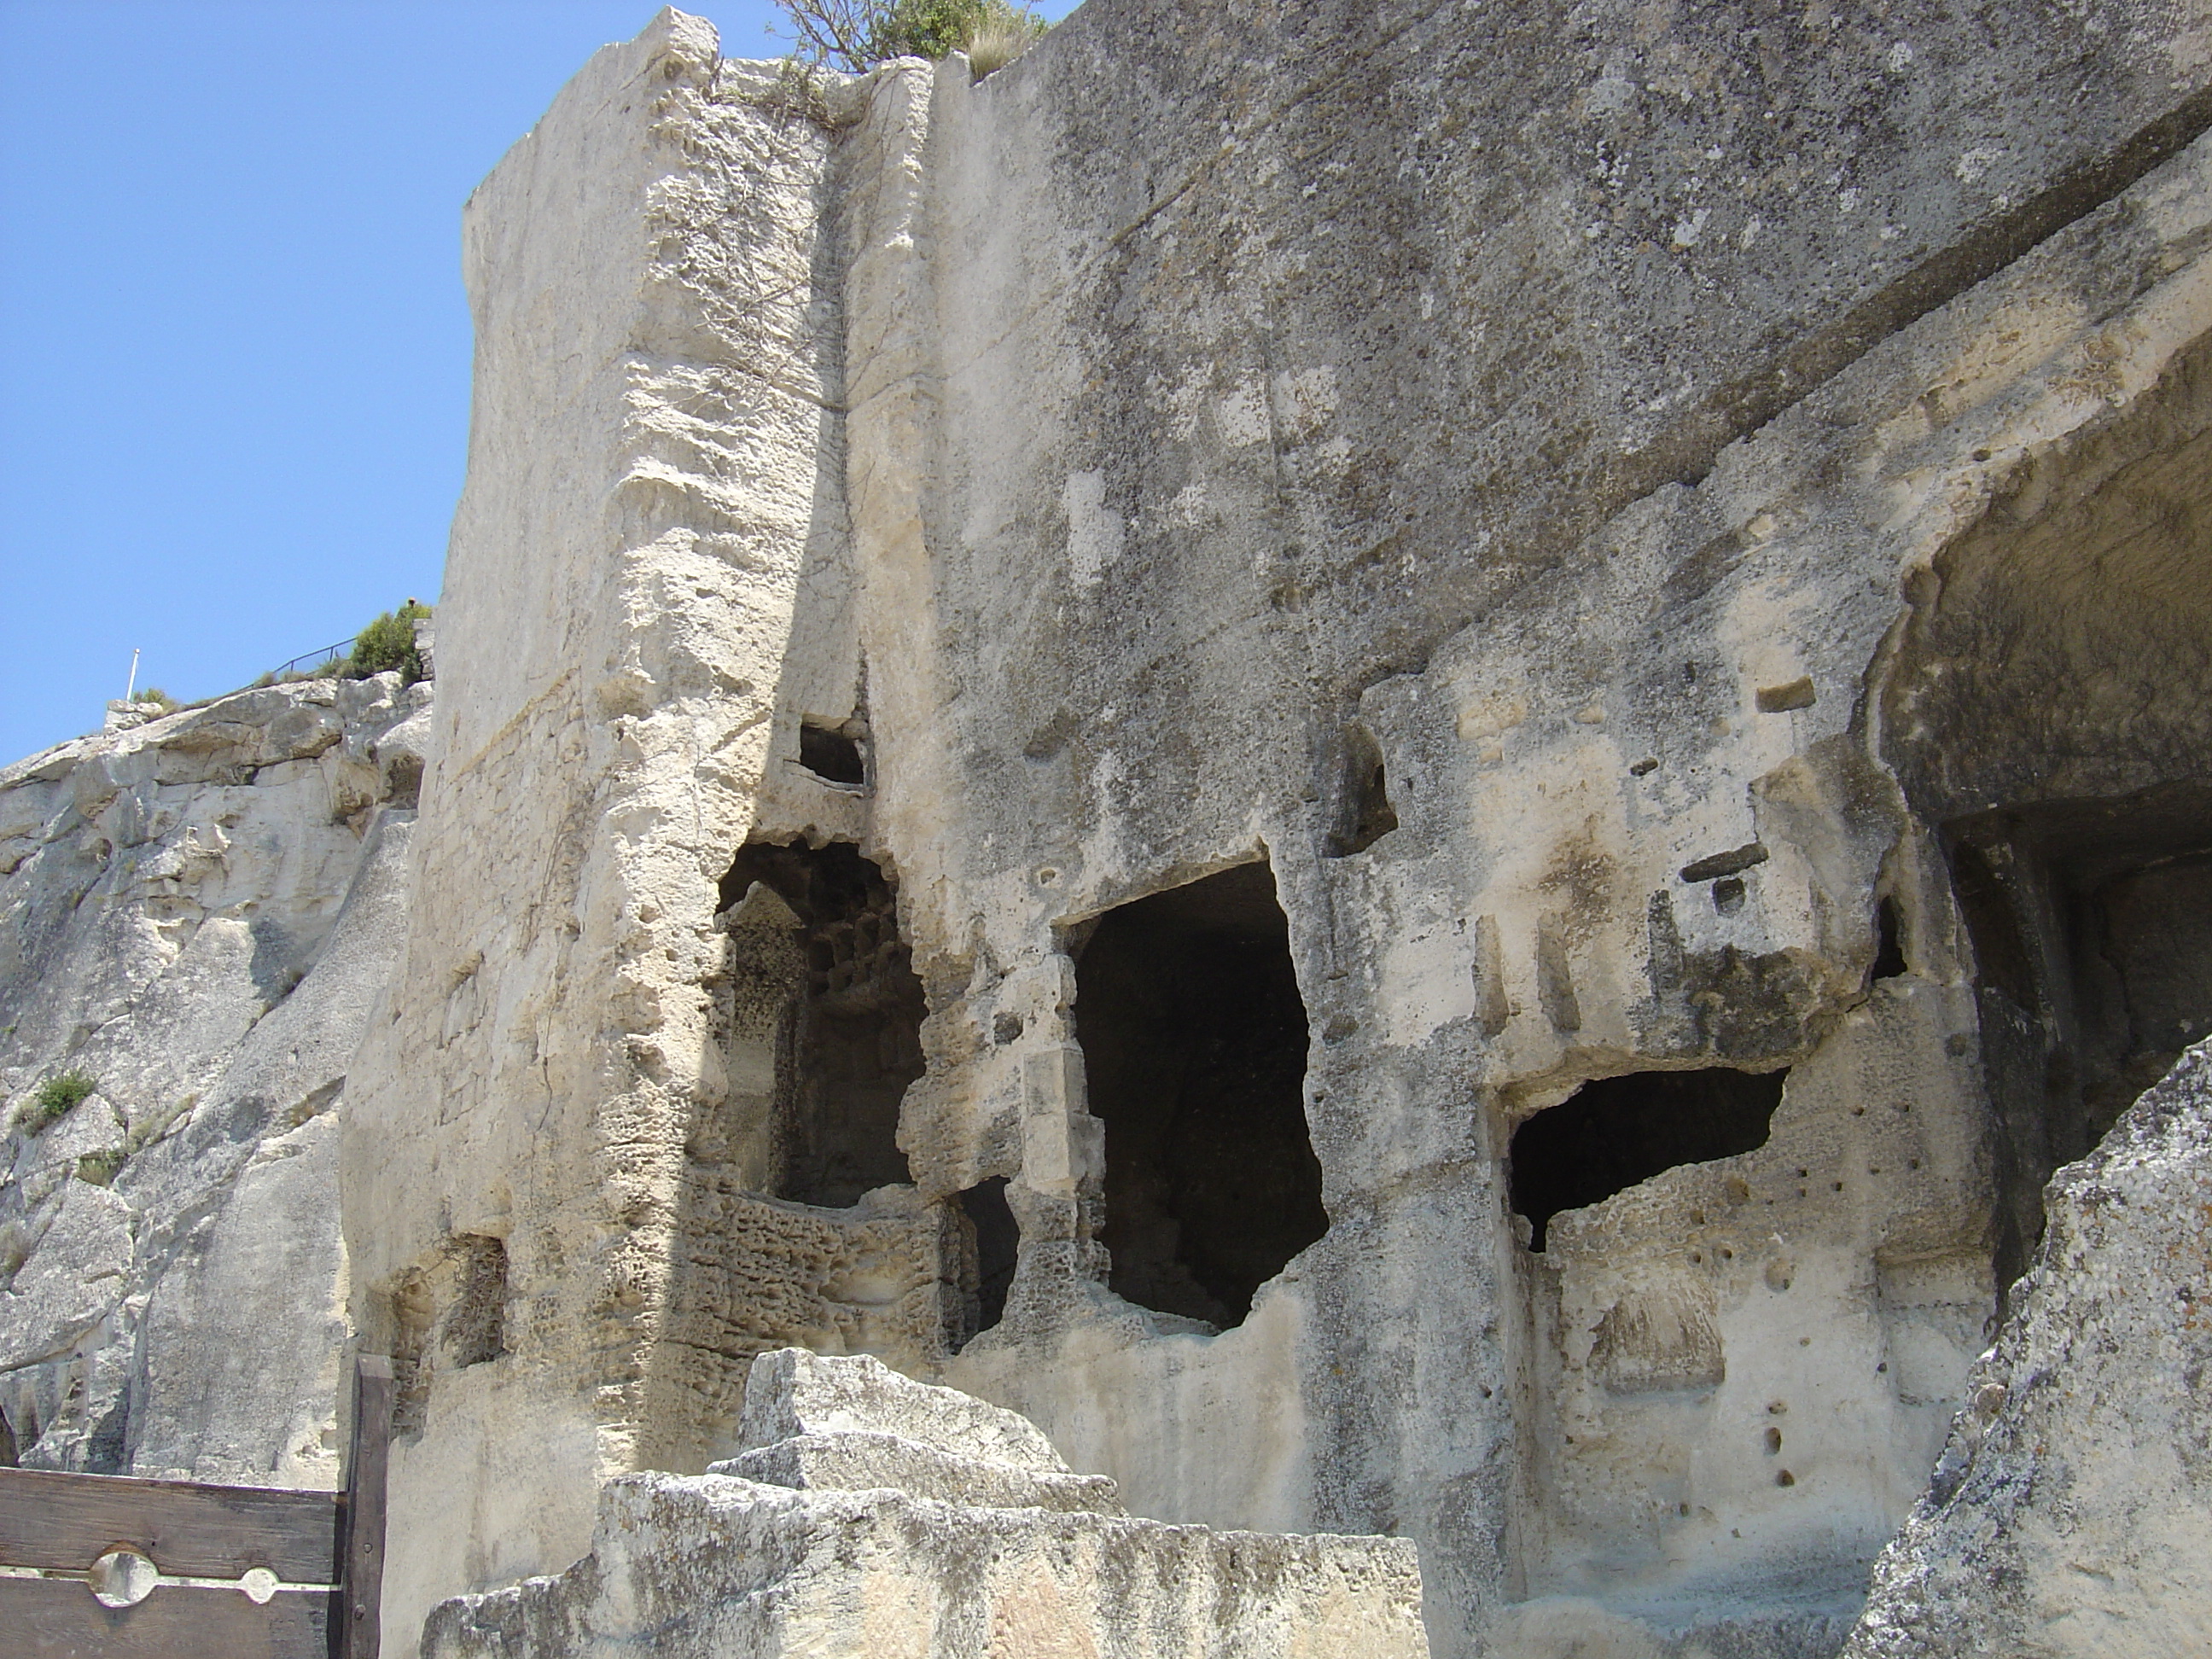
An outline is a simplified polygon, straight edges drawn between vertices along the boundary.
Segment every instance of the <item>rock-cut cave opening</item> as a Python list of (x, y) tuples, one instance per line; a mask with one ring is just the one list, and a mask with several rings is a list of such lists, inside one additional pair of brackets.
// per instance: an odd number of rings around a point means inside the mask
[(2212, 589), (2204, 574), (2212, 507), (2212, 338), (2199, 338), (2124, 421), (2042, 460), (1932, 562), (1884, 694), (1885, 751), (1919, 815), (1940, 826), (1956, 903), (1972, 944), (1982, 1065), (1996, 1132), (1990, 1139), (1999, 1200), (1991, 1237), (1996, 1282), (2008, 1285), (2026, 1266), (2044, 1225), (2042, 1192), (2054, 1169), (2091, 1151), (2136, 1096), (2212, 1026)]
[(883, 870), (849, 843), (820, 846), (755, 843), (742, 848), (720, 884), (724, 914), (736, 911), (757, 884), (774, 892), (797, 921), (798, 983), (764, 988), (781, 994), (774, 1039), (775, 1097), (769, 1119), (773, 1146), (768, 1184), (776, 1196), (830, 1207), (849, 1206), (868, 1190), (912, 1179), (896, 1138), (901, 1099), (926, 1068), (919, 1033), (927, 1009), (925, 994), (897, 927), (895, 889)]
[(1638, 1073), (1588, 1083), (1565, 1102), (1524, 1120), (1513, 1133), (1508, 1155), (1511, 1208), (1531, 1223), (1531, 1251), (1545, 1251), (1549, 1221), (1561, 1211), (1587, 1207), (1680, 1165), (1705, 1163), (1757, 1150), (1766, 1142), (1788, 1072), (1752, 1073), (1719, 1066), (1683, 1071)]
[(1947, 826), (1954, 891), (1975, 951), (1984, 1067), (2003, 1133), (2000, 1153), (2014, 1212), (2000, 1250), (2000, 1269), (2021, 1267), (2039, 1230), (2039, 1206), (2031, 1203), (2053, 1170), (2092, 1150), (2130, 1103), (2212, 1027), (2212, 788), (2178, 785), (2120, 799), (2044, 803), (1979, 816)]
[(1320, 1164), (1311, 1145), (1303, 1103), (1309, 1028), (1271, 867), (1253, 862), (1121, 906), (1098, 918), (1078, 954), (1077, 1035), (1084, 1053), (1091, 1109), (1105, 1123), (1105, 1243), (1111, 1255), (1111, 1289), (1132, 1303), (1227, 1328), (1243, 1321), (1259, 1287), (1327, 1231)]
[(967, 1275), (975, 1287), (973, 1303), (955, 1348), (1001, 1322), (1018, 1262), (1019, 1227), (1006, 1196), (1007, 1177), (994, 1176), (959, 1194), (957, 1204), (974, 1254)]

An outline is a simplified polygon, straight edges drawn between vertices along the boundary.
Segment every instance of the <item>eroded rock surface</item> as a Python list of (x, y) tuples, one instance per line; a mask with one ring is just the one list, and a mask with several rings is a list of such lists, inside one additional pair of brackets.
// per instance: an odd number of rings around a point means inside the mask
[(1216, 1532), (1121, 1516), (1109, 1480), (1092, 1480), (1085, 1492), (1033, 1425), (953, 1390), (912, 1383), (866, 1356), (833, 1359), (787, 1350), (756, 1358), (745, 1402), (746, 1433), (777, 1436), (702, 1476), (625, 1475), (603, 1490), (592, 1553), (564, 1573), (491, 1594), (457, 1598), (433, 1610), (423, 1633), (424, 1659), (750, 1659), (805, 1652), (867, 1654), (871, 1659), (1425, 1659), (1417, 1553), (1402, 1540)]
[[(64, 744), (0, 772), (0, 1071), (9, 1103), (0, 1176), (0, 1406), (15, 1457), (27, 1466), (313, 1486), (337, 1484), (337, 1385), (346, 1334), (344, 1258), (337, 1222), (337, 1107), (352, 1052), (391, 971), (405, 921), (406, 870), (431, 689), (386, 677), (266, 687)], [(38, 1109), (39, 1085), (72, 1072), (97, 1086), (58, 1119)]]
[(2200, 1042), (2130, 1109), (2090, 1156), (2060, 1170), (2045, 1193), (2046, 1231), (2033, 1267), (2013, 1289), (2008, 1320), (1966, 1379), (1967, 1406), (1954, 1423), (1926, 1494), (1875, 1566), (1868, 1607), (1844, 1650), (1844, 1659), (1924, 1659), (1996, 1653), (2046, 1658), (2201, 1651), (2212, 1625), (2212, 1043)]

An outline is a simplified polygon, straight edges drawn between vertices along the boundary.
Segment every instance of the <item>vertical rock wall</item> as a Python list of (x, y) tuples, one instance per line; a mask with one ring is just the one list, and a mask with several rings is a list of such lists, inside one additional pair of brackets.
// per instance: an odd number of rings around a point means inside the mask
[(347, 1129), (345, 1212), (360, 1329), (398, 1356), (403, 1432), (393, 1453), (390, 1629), (408, 1632), (449, 1591), (567, 1563), (587, 1548), (596, 1481), (636, 1466), (696, 1470), (728, 1446), (751, 1353), (787, 1342), (869, 1348), (926, 1370), (944, 1347), (942, 1217), (900, 1192), (841, 1212), (781, 1202), (746, 1176), (774, 1079), (732, 1035), (762, 1013), (752, 970), (781, 947), (717, 895), (738, 848), (762, 826), (857, 838), (860, 799), (794, 764), (801, 713), (844, 720), (855, 708), (849, 561), (842, 489), (842, 304), (834, 276), (830, 123), (821, 87), (717, 58), (710, 27), (669, 13), (636, 41), (599, 54), (470, 203), (465, 258), (479, 338), (471, 463), (441, 605), (438, 757), (424, 783), (434, 831), (417, 849), (418, 911), (386, 1021), (369, 1036)]

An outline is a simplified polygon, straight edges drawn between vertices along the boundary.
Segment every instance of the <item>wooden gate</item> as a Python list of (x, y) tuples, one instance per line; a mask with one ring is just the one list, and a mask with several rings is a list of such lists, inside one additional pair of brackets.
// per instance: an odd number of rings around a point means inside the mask
[(362, 1355), (355, 1364), (353, 1432), (343, 1493), (239, 1486), (0, 1468), (0, 1646), (13, 1659), (377, 1659), (392, 1382), (389, 1359)]

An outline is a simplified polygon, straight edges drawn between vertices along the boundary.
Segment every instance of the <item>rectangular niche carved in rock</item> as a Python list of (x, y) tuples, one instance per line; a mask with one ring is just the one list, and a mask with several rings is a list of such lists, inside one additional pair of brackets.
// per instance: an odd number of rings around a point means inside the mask
[[(776, 1196), (830, 1207), (849, 1206), (872, 1188), (910, 1182), (908, 1164), (896, 1141), (901, 1100), (926, 1067), (919, 1035), (927, 1000), (896, 924), (895, 888), (880, 867), (848, 843), (821, 846), (753, 844), (741, 849), (720, 889), (732, 942), (732, 1000), (742, 1018), (733, 1020), (732, 1047), (749, 1045), (769, 1052), (731, 1057), (733, 1079), (773, 1067), (767, 1110), (752, 1128), (767, 1143), (761, 1185)], [(764, 917), (756, 888), (773, 895)], [(773, 936), (769, 948), (750, 936)]]
[(395, 1382), (395, 1432), (419, 1433), (428, 1398), (436, 1375), (493, 1361), (506, 1355), (506, 1316), (509, 1290), (507, 1249), (503, 1240), (489, 1235), (453, 1235), (398, 1278), (390, 1294), (394, 1331), (391, 1338)]
[(1139, 1305), (1230, 1328), (1244, 1320), (1256, 1290), (1327, 1231), (1320, 1165), (1311, 1146), (1303, 1103), (1309, 1026), (1270, 866), (1249, 864), (1108, 911), (1091, 932), (1078, 957), (1077, 1035), (1084, 1054), (1091, 1109), (1105, 1124), (1105, 1243), (1111, 1255), (1111, 1289)]
[(1562, 1211), (1588, 1207), (1678, 1165), (1705, 1163), (1758, 1150), (1768, 1139), (1772, 1115), (1780, 1101), (1787, 1070), (1756, 1073), (1722, 1066), (1692, 1070), (1634, 1073), (1587, 1083), (1566, 1101), (1526, 1119), (1514, 1132), (1509, 1150), (1510, 1191), (1512, 1208), (1532, 1224), (1531, 1250), (1543, 1252), (1550, 1218)]

